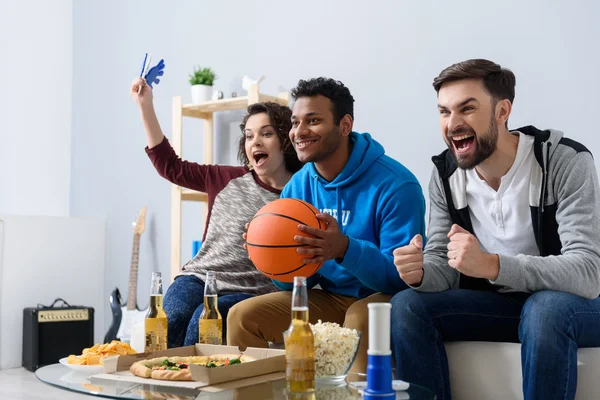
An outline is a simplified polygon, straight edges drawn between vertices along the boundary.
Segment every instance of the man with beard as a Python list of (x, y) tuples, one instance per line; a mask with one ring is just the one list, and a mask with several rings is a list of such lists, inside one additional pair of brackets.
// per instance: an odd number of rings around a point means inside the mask
[[(388, 301), (392, 295), (408, 287), (397, 274), (393, 259), (393, 249), (409, 243), (413, 235), (425, 233), (425, 203), (421, 187), (414, 175), (398, 162), (385, 155), (384, 148), (367, 133), (360, 134), (352, 131), (354, 119), (353, 105), (354, 99), (346, 86), (332, 79), (317, 78), (309, 80), (301, 80), (292, 93), (294, 100), (290, 137), (300, 160), (307, 164), (292, 177), (282, 192), (281, 197), (302, 199), (314, 205), (321, 212), (316, 217), (325, 223), (323, 230), (300, 225), (298, 229), (309, 234), (314, 238), (297, 235), (295, 239), (299, 246), (296, 252), (305, 255), (304, 263), (317, 264), (324, 262), (319, 271), (307, 279), (310, 322), (315, 323), (319, 320), (335, 322), (362, 331), (361, 345), (353, 370), (366, 372), (368, 333), (367, 303), (375, 301)], [(256, 347), (267, 347), (269, 342), (282, 343), (282, 334), (290, 325), (291, 284), (274, 281), (284, 291), (254, 298), (238, 304), (229, 312), (227, 342), (236, 345)], [(318, 285), (320, 289), (311, 289)]]
[(402, 279), (414, 289), (401, 292), (392, 299), (392, 340), (398, 378), (432, 388), (440, 399), (450, 399), (449, 373), (444, 341), (474, 341), (521, 342), (524, 399), (574, 399), (577, 382), (577, 348), (600, 346), (600, 245), (597, 240), (600, 223), (600, 189), (592, 155), (585, 147), (554, 130), (540, 130), (530, 125), (510, 132), (507, 126), (514, 98), (515, 76), (511, 71), (487, 60), (467, 60), (444, 69), (432, 84), (437, 92), (442, 135), (449, 149), (432, 159), (435, 165), (429, 187), (430, 213), (427, 244), (424, 249), (421, 237), (417, 234), (408, 245), (394, 250), (396, 267)]

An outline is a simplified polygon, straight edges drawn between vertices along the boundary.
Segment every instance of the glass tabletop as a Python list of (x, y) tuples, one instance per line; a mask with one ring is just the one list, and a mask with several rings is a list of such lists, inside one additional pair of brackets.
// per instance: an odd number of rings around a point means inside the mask
[[(66, 390), (88, 394), (106, 398), (119, 399), (166, 399), (181, 400), (208, 399), (223, 400), (227, 399), (296, 400), (328, 400), (363, 399), (356, 387), (357, 383), (343, 383), (337, 386), (331, 385), (317, 384), (314, 394), (310, 395), (297, 395), (288, 393), (286, 389), (286, 383), (284, 379), (218, 392), (210, 392), (194, 389), (150, 385), (117, 381), (99, 384), (91, 382), (87, 373), (72, 370), (60, 364), (55, 364), (39, 368), (35, 373), (37, 378), (46, 383)], [(429, 400), (435, 399), (435, 395), (430, 391), (417, 385), (411, 384), (407, 390), (397, 392), (396, 399)], [(362, 374), (355, 374), (347, 380), (363, 381), (367, 378)]]

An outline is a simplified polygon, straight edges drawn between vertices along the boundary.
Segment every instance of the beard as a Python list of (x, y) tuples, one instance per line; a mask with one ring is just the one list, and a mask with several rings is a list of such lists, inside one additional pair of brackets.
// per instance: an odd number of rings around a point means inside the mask
[(498, 132), (498, 127), (493, 115), (491, 116), (487, 131), (481, 135), (476, 134), (472, 128), (468, 127), (463, 127), (447, 133), (450, 136), (469, 133), (474, 135), (474, 137), (476, 148), (474, 153), (472, 156), (462, 155), (457, 155), (454, 145), (451, 143), (451, 139), (446, 143), (458, 166), (462, 169), (469, 170), (474, 168), (492, 155), (497, 148)]

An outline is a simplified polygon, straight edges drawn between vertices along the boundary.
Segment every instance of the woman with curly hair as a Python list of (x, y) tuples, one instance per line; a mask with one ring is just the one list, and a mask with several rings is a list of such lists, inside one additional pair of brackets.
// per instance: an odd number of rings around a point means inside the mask
[(193, 259), (186, 263), (165, 294), (163, 306), (168, 318), (168, 348), (196, 344), (198, 340), (198, 321), (203, 308), (204, 285), (207, 271), (215, 272), (218, 284), (218, 306), (223, 318), (223, 331), (225, 339), (227, 314), (230, 308), (240, 301), (254, 296), (278, 291), (277, 287), (253, 266), (243, 245), (244, 227), (261, 207), (274, 200), (278, 199), (282, 189), (294, 173), (302, 167), (289, 138), (291, 126), (291, 109), (273, 102), (251, 104), (240, 126), (242, 134), (239, 141), (238, 159), (243, 166), (202, 165), (180, 159), (163, 134), (154, 110), (152, 88), (140, 77), (132, 82), (131, 95), (139, 106), (148, 144), (146, 151), (154, 166), (160, 175), (174, 184), (208, 194), (208, 216), (201, 249)]

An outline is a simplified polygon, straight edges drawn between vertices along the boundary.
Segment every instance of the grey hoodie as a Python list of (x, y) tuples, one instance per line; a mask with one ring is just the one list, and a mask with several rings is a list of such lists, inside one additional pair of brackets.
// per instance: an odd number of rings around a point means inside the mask
[(500, 267), (498, 278), (493, 281), (465, 276), (449, 266), (447, 256), (448, 233), (454, 222), (473, 234), (466, 197), (465, 171), (457, 167), (453, 155), (447, 150), (432, 159), (435, 165), (429, 185), (430, 211), (427, 240), (424, 252), (424, 277), (420, 286), (412, 288), (421, 291), (432, 292), (455, 288), (466, 288), (482, 290), (533, 292), (544, 290), (551, 290), (567, 292), (588, 298), (597, 298), (600, 293), (600, 187), (592, 155), (584, 146), (563, 136), (562, 132), (552, 130), (542, 131), (530, 126), (517, 129), (521, 133), (535, 137), (534, 152), (537, 161), (532, 167), (529, 194), (529, 201), (536, 242), (541, 256), (534, 256), (521, 254), (516, 256), (499, 255)]

